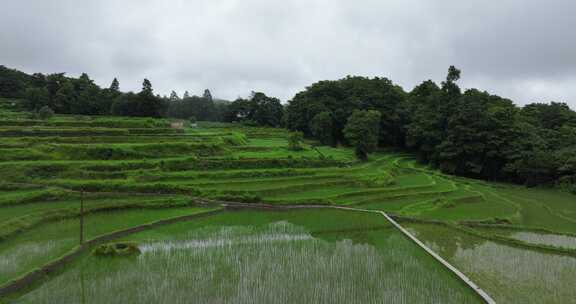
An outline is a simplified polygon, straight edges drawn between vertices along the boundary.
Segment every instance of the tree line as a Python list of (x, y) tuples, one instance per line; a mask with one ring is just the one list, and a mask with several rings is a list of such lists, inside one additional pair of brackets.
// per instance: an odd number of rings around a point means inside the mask
[(191, 95), (186, 91), (181, 98), (173, 90), (169, 97), (155, 94), (151, 82), (147, 79), (143, 80), (141, 91), (137, 93), (121, 91), (118, 79), (114, 78), (108, 88), (100, 88), (86, 73), (77, 78), (68, 77), (63, 73), (58, 73), (46, 75), (39, 73), (31, 75), (12, 69), (0, 65), (0, 97), (23, 99), (26, 110), (39, 113), (41, 108), (60, 114), (132, 116), (141, 117), (167, 117), (190, 120), (241, 122), (249, 124), (277, 127), (281, 126), (284, 109), (279, 99), (266, 96), (264, 93), (255, 92), (247, 99), (239, 98), (233, 102), (213, 98), (211, 93), (207, 88), (201, 96)]
[(114, 79), (109, 88), (101, 89), (85, 74), (76, 79), (67, 77), (63, 74), (27, 74), (0, 66), (0, 96), (25, 99), (27, 108), (34, 111), (46, 106), (58, 113), (71, 114), (170, 117), (184, 119), (232, 122), (273, 127), (283, 127), (332, 146), (344, 145), (353, 146), (358, 159), (366, 160), (370, 153), (381, 147), (389, 147), (414, 153), (420, 161), (436, 167), (446, 173), (483, 179), (509, 181), (529, 185), (558, 184), (576, 188), (576, 115), (565, 103), (534, 103), (519, 108), (511, 100), (476, 89), (462, 90), (457, 84), (462, 72), (450, 66), (446, 79), (439, 84), (427, 79), (409, 92), (386, 78), (347, 77), (339, 80), (317, 82), (298, 93), (284, 106), (279, 99), (255, 91), (247, 98), (239, 98), (232, 102), (214, 99), (208, 89), (202, 96), (191, 96), (187, 91), (181, 98), (174, 91), (168, 98), (154, 95), (151, 82), (145, 79), (140, 93), (121, 93), (118, 80)]
[(565, 103), (534, 103), (519, 108), (511, 100), (472, 88), (463, 92), (457, 84), (462, 72), (454, 67), (450, 67), (446, 80), (439, 84), (429, 80), (422, 83), (409, 92), (385, 78), (348, 77), (337, 81), (322, 81), (314, 84), (296, 95), (287, 105), (285, 119), (287, 128), (303, 132), (305, 136), (316, 138), (325, 144), (334, 145), (342, 144), (354, 146), (359, 158), (366, 159), (368, 153), (379, 147), (389, 147), (412, 152), (423, 162), (433, 165), (446, 173), (483, 179), (511, 181), (532, 186), (546, 184), (576, 185), (576, 113)]

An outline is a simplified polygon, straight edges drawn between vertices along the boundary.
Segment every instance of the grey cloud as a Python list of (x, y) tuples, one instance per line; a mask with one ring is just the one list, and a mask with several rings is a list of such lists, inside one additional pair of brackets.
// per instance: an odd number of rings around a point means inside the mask
[(227, 98), (247, 95), (252, 90), (260, 90), (287, 100), (304, 87), (318, 80), (339, 78), (351, 74), (389, 77), (408, 90), (425, 79), (442, 80), (449, 65), (454, 64), (463, 70), (462, 86), (467, 87), (475, 86), (510, 98), (521, 104), (536, 101), (567, 101), (576, 109), (576, 89), (572, 89), (576, 76), (576, 43), (571, 30), (576, 27), (576, 2), (563, 0), (541, 1), (503, 0), (499, 2), (442, 0), (368, 0), (356, 1), (334, 0), (290, 0), (281, 2), (261, 0), (167, 0), (82, 1), (66, 0), (20, 0), (4, 3), (0, 19), (0, 64), (22, 69), (28, 72), (67, 72), (73, 76), (85, 71), (102, 86), (107, 86), (113, 77), (119, 77), (123, 90), (139, 90), (142, 78), (151, 78), (157, 93), (167, 94), (173, 89), (181, 93), (185, 90), (200, 94), (204, 88), (210, 88), (216, 96)]

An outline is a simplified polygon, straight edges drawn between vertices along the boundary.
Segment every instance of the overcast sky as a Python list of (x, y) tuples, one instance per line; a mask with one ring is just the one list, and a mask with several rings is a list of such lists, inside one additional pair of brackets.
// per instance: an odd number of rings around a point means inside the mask
[(208, 87), (216, 97), (231, 99), (247, 95), (253, 89), (288, 101), (298, 91), (318, 80), (342, 78), (347, 75), (377, 76), (388, 77), (408, 90), (424, 80), (430, 79), (441, 82), (450, 64), (463, 70), (461, 87), (475, 87), (510, 98), (519, 104), (550, 101), (568, 102), (576, 110), (576, 0), (502, 0), (498, 1), (474, 0), (221, 0), (19, 0), (3, 2), (0, 14), (0, 64), (30, 72), (64, 72), (74, 77), (85, 71), (102, 86), (107, 86), (115, 76), (119, 78), (122, 90), (139, 90), (143, 78), (150, 78), (157, 93), (166, 94), (175, 89), (181, 96), (185, 89), (197, 95)]

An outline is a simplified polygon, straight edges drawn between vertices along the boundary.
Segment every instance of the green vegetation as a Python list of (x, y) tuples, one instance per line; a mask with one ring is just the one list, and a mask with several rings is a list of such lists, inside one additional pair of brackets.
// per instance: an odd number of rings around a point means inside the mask
[[(274, 295), (286, 302), (332, 300), (374, 302), (387, 298), (407, 303), (426, 301), (464, 303), (475, 302), (474, 294), (443, 267), (388, 224), (380, 214), (335, 210), (328, 207), (345, 206), (368, 210), (383, 210), (399, 219), (442, 256), (451, 262), (501, 303), (534, 303), (551, 293), (549, 303), (567, 303), (573, 297), (571, 273), (576, 256), (576, 206), (574, 196), (566, 191), (542, 187), (530, 188), (451, 175), (419, 161), (413, 154), (376, 147), (378, 142), (402, 140), (389, 122), (403, 117), (377, 110), (356, 111), (358, 119), (324, 109), (309, 120), (315, 122), (309, 131), (321, 141), (306, 138), (285, 129), (257, 126), (243, 119), (234, 123), (207, 122), (171, 127), (173, 120), (136, 117), (86, 116), (56, 114), (45, 121), (28, 115), (9, 100), (1, 99), (0, 112), (0, 288), (78, 249), (80, 206), (83, 202), (86, 241), (138, 226), (145, 230), (96, 243), (58, 271), (24, 290), (10, 294), (9, 302), (40, 303), (65, 298), (77, 303), (83, 287), (85, 296), (95, 302), (132, 302), (155, 301), (162, 297), (178, 302), (193, 296), (205, 302), (233, 301), (239, 297), (266, 302)], [(226, 211), (207, 217), (161, 226), (149, 226), (160, 220), (172, 219), (222, 208), (222, 201), (266, 206), (327, 207), (275, 212), (262, 210)], [(400, 89), (379, 79), (371, 84), (402, 100), (406, 97)], [(512, 271), (505, 261), (528, 265), (526, 271)], [(442, 93), (455, 92), (454, 76)], [(270, 98), (254, 94), (263, 107)], [(135, 253), (137, 248), (142, 253), (120, 257), (125, 250)], [(534, 276), (540, 272), (550, 279), (544, 282)], [(151, 274), (145, 282), (136, 280), (143, 273)], [(569, 189), (571, 181), (563, 179), (562, 186)], [(353, 146), (337, 146), (343, 139)], [(334, 285), (330, 293), (316, 293)], [(328, 132), (323, 126), (340, 126)], [(106, 256), (93, 255), (94, 249)], [(571, 172), (569, 165), (561, 172)]]
[[(450, 67), (446, 80), (439, 85), (429, 80), (407, 92), (387, 78), (350, 77), (334, 81), (320, 81), (308, 87), (290, 100), (286, 110), (286, 127), (295, 131), (302, 131), (306, 137), (313, 137), (326, 144), (343, 144), (357, 146), (357, 140), (346, 134), (345, 129), (356, 111), (375, 111), (380, 113), (379, 127), (367, 125), (365, 134), (377, 133), (379, 147), (392, 147), (413, 153), (422, 162), (429, 164), (445, 173), (476, 178), (513, 182), (530, 186), (555, 185), (573, 191), (576, 180), (576, 113), (564, 103), (552, 102), (548, 104), (536, 103), (520, 108), (510, 100), (476, 89), (470, 89), (462, 92), (456, 83), (462, 75), (458, 69)], [(360, 122), (368, 123), (367, 117), (363, 117)], [(365, 153), (359, 153), (358, 157), (363, 158)]]
[(355, 110), (349, 118), (343, 131), (346, 139), (354, 148), (356, 156), (361, 160), (366, 161), (368, 158), (368, 153), (372, 152), (378, 147), (378, 142), (381, 114), (377, 111), (361, 111)]

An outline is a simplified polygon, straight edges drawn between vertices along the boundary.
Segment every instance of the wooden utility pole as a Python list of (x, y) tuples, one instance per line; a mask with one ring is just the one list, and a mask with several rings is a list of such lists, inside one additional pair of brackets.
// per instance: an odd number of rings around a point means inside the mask
[(82, 245), (84, 241), (84, 192), (82, 188), (81, 192), (80, 201), (80, 234), (79, 241), (80, 245)]

